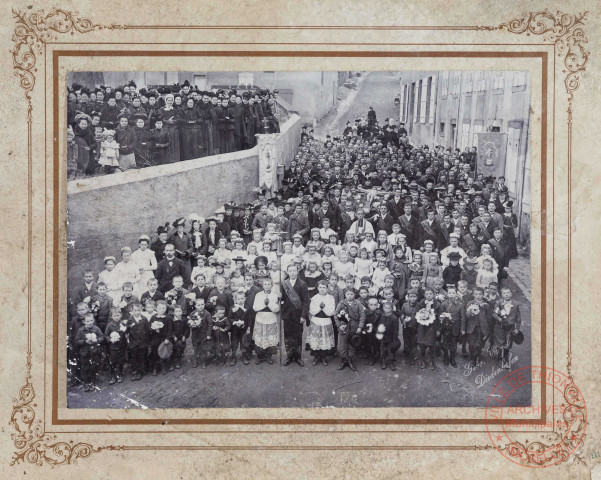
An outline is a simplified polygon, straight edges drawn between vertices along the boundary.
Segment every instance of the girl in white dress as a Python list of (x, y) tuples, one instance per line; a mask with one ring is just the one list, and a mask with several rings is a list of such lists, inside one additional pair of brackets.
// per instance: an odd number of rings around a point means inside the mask
[(342, 250), (339, 256), (339, 260), (334, 263), (334, 270), (338, 275), (339, 279), (338, 284), (339, 288), (343, 289), (346, 288), (345, 277), (350, 274), (354, 276), (355, 272), (354, 264), (350, 260), (348, 251)]
[(355, 269), (355, 274), (356, 278), (355, 283), (355, 288), (358, 289), (361, 287), (361, 278), (366, 276), (371, 278), (373, 274), (374, 266), (372, 261), (369, 257), (369, 253), (366, 248), (362, 248), (359, 252), (359, 257), (355, 261), (354, 265)]
[(116, 260), (114, 256), (108, 256), (104, 258), (105, 271), (104, 269), (98, 276), (98, 282), (104, 282), (107, 286), (107, 293), (113, 300), (115, 305), (121, 297), (122, 293), (122, 283), (120, 283), (120, 277), (119, 272), (115, 270)]
[(146, 235), (142, 235), (139, 239), (139, 248), (131, 254), (131, 259), (139, 268), (140, 277), (138, 281), (137, 290), (140, 295), (147, 290), (147, 284), (148, 280), (154, 278), (154, 272), (158, 266), (154, 252), (148, 248), (150, 243), (150, 238)]

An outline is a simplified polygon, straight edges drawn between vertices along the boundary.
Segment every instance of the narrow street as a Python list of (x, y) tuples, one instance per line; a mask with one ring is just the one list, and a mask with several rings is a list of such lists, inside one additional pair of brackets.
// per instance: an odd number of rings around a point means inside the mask
[(399, 76), (394, 72), (368, 72), (361, 74), (366, 77), (360, 80), (358, 90), (352, 90), (347, 97), (340, 102), (335, 111), (328, 115), (318, 123), (315, 132), (317, 137), (324, 138), (327, 133), (333, 136), (341, 135), (348, 120), (353, 124), (355, 119), (362, 116), (366, 117), (370, 106), (376, 111), (379, 124), (383, 125), (386, 118), (391, 117), (395, 118), (395, 124), (398, 124), (399, 112), (399, 106), (394, 106), (394, 99), (399, 91)]

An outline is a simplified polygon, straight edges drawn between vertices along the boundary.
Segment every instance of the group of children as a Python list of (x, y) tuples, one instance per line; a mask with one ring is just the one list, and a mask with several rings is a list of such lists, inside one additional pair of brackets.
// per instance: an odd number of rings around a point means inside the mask
[[(509, 368), (509, 353), (512, 343), (519, 340), (521, 323), (520, 310), (509, 288), (502, 288), (499, 295), (497, 278), (489, 275), (483, 285), (482, 274), (491, 264), (489, 258), (462, 257), (457, 251), (442, 251), (445, 268), (438, 264), (439, 257), (427, 244), (423, 251), (410, 252), (406, 245), (396, 245), (390, 260), (384, 249), (375, 249), (370, 255), (365, 247), (358, 249), (358, 257), (341, 247), (333, 261), (319, 254), (310, 242), (305, 253), (293, 252), (294, 242), (286, 242), (279, 256), (265, 244), (263, 250), (248, 265), (248, 258), (237, 255), (225, 262), (211, 258), (206, 267), (204, 256), (198, 255), (189, 280), (179, 275), (173, 277), (169, 289), (159, 289), (159, 281), (151, 275), (144, 291), (130, 281), (123, 282), (119, 292), (105, 282), (115, 268), (113, 257), (105, 259), (105, 269), (96, 283), (92, 271), (86, 271), (69, 329), (69, 356), (73, 383), (83, 382), (86, 391), (91, 391), (103, 369), (110, 369), (110, 384), (123, 382), (125, 364), (129, 365), (132, 381), (140, 380), (146, 372), (156, 375), (182, 368), (186, 348), (191, 349), (190, 366), (236, 365), (239, 353), (244, 364), (249, 364), (254, 349), (258, 364), (265, 360), (271, 364), (280, 344), (279, 307), (281, 282), (291, 265), (300, 270), (299, 278), (306, 283), (312, 300), (305, 347), (317, 362), (327, 364), (327, 357), (336, 353), (341, 359), (340, 369), (349, 367), (356, 371), (356, 354), (366, 356), (368, 366), (380, 361), (382, 369), (396, 369), (397, 353), (402, 346), (406, 364), (434, 368), (434, 355), (442, 355), (444, 365), (456, 366), (457, 345), (477, 365), (483, 347), (495, 348), (502, 367)], [(139, 267), (125, 268), (122, 259), (120, 271), (136, 273)], [(121, 251), (127, 265), (131, 256), (130, 248)], [(267, 303), (255, 302), (260, 292)], [(427, 258), (427, 267), (420, 264), (420, 258)]]

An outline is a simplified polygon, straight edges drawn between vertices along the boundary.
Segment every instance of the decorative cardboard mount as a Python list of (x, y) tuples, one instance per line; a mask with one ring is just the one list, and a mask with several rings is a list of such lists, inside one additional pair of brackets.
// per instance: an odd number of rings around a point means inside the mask
[(272, 134), (256, 134), (258, 146), (259, 166), (259, 187), (267, 192), (266, 196), (270, 197), (274, 196), (274, 192), (278, 189), (281, 178), (277, 177), (281, 166), (276, 164), (276, 153), (275, 149), (277, 136), (280, 134), (274, 133)]

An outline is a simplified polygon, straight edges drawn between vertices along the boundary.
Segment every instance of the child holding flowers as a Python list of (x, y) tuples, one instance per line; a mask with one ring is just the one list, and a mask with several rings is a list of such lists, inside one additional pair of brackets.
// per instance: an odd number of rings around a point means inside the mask
[(215, 363), (222, 366), (225, 365), (227, 355), (230, 353), (231, 349), (228, 332), (231, 328), (231, 324), (229, 320), (225, 315), (226, 310), (225, 306), (221, 304), (217, 304), (215, 308), (213, 320), (213, 334), (215, 349)]
[(489, 304), (484, 301), (484, 293), (482, 287), (475, 287), (473, 290), (473, 300), (467, 303), (465, 316), (462, 322), (462, 335), (467, 335), (467, 343), (469, 347), (470, 361), (474, 366), (478, 366), (481, 350), (485, 339), (489, 334), (489, 318), (492, 312)]
[(93, 313), (87, 312), (84, 318), (84, 325), (77, 331), (75, 343), (78, 348), (81, 365), (81, 378), (86, 392), (93, 391), (96, 383), (96, 376), (100, 366), (102, 354), (101, 345), (104, 341), (104, 335), (100, 329), (95, 325)]
[(197, 368), (199, 361), (203, 362), (202, 368), (206, 368), (208, 364), (211, 348), (211, 343), (213, 327), (213, 323), (211, 315), (205, 308), (205, 302), (204, 298), (200, 297), (195, 300), (195, 307), (193, 312), (189, 315), (188, 324), (190, 328), (192, 343), (194, 352), (192, 367)]
[(420, 310), (416, 313), (417, 329), (417, 340), (420, 357), (420, 368), (425, 369), (428, 362), (430, 370), (434, 370), (434, 349), (438, 335), (440, 337), (438, 314), (439, 306), (434, 297), (434, 291), (429, 287), (424, 290), (424, 298), (420, 303)]
[[(149, 336), (151, 348), (151, 363), (153, 368), (152, 375), (156, 376), (160, 367), (163, 375), (167, 374), (167, 368), (168, 360), (159, 358), (158, 349), (161, 343), (167, 343), (172, 334), (172, 321), (171, 317), (167, 315), (167, 303), (164, 301), (158, 301), (156, 307), (157, 310), (155, 315), (153, 315), (149, 321)], [(175, 305), (174, 310), (178, 309), (181, 311), (181, 305)]]

